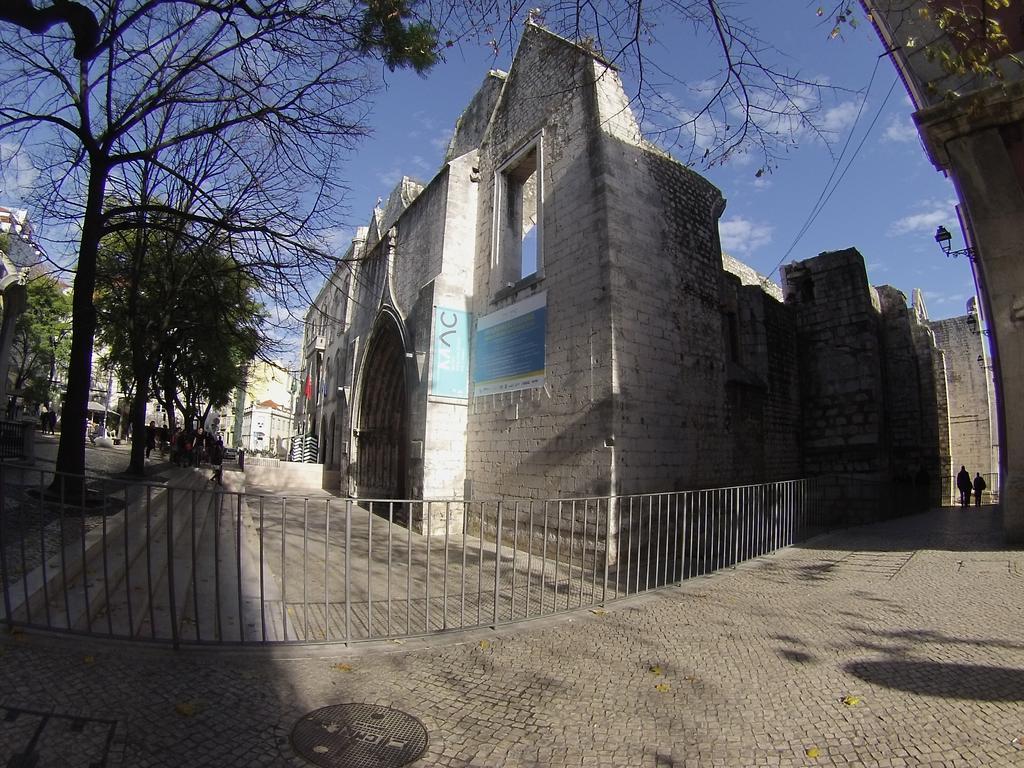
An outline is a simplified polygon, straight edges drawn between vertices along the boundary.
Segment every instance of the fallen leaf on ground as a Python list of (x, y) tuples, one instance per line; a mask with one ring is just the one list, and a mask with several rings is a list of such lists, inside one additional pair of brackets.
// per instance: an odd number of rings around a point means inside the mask
[(346, 672), (350, 672), (354, 668), (350, 664), (346, 663), (338, 663), (333, 666), (337, 671)]
[(491, 648), (491, 643), (488, 639), (484, 639), (479, 642), (479, 647), (484, 650)]
[(591, 613), (598, 616), (603, 616), (607, 614), (607, 611), (601, 608), (597, 608), (595, 609), (591, 609)]
[(92, 655), (86, 655), (83, 660), (85, 664), (90, 665), (94, 664), (95, 662), (95, 657)]
[(821, 755), (821, 751), (816, 747), (811, 747), (806, 749), (805, 753), (807, 757), (812, 758), (816, 758)]
[(191, 717), (195, 715), (197, 710), (195, 706), (192, 702), (181, 702), (175, 705), (175, 710), (180, 716), (187, 717)]
[(842, 703), (847, 706), (854, 707), (861, 703), (860, 697), (856, 696), (847, 696), (842, 699)]
[(654, 665), (649, 668), (648, 672), (656, 676), (660, 676), (664, 673), (660, 665)]
[(660, 683), (655, 686), (656, 690), (663, 693), (670, 690), (670, 683)]

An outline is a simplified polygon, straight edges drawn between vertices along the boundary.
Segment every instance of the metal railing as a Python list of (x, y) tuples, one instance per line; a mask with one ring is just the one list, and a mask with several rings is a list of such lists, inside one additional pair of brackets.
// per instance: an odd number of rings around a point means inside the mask
[(824, 486), (816, 480), (798, 480), (728, 488), (628, 496), (547, 500), (458, 501), (372, 500), (262, 496), (225, 491), (210, 484), (206, 471), (180, 471), (175, 486), (97, 478), (71, 478), (56, 484), (52, 472), (0, 465), (0, 576), (3, 592), (3, 622), (15, 626), (174, 643), (349, 643), (503, 624), (594, 606), (722, 569), (784, 547), (825, 529)]
[(26, 456), (27, 449), (34, 438), (34, 426), (31, 422), (6, 420), (0, 420), (0, 459), (15, 458), (24, 458), (31, 459), (32, 455)]

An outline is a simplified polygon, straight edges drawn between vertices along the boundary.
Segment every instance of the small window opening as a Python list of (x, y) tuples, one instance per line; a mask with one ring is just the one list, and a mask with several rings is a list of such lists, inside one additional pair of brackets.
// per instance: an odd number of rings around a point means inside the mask
[(499, 173), (500, 219), (498, 223), (497, 266), (500, 277), (499, 289), (535, 274), (541, 270), (539, 224), (540, 220), (539, 145), (535, 145)]

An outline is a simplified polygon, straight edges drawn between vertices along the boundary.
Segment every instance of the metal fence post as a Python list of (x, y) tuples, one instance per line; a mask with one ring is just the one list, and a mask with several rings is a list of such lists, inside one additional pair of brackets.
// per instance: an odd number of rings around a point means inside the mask
[(351, 547), (352, 501), (350, 498), (346, 503), (345, 557), (344, 574), (345, 572), (345, 644), (348, 645), (351, 641), (351, 566), (352, 554)]
[(494, 587), (493, 610), (493, 623), (492, 628), (495, 628), (498, 622), (498, 610), (501, 564), (501, 557), (500, 552), (501, 546), (503, 515), (503, 502), (499, 501), (497, 505), (495, 552), (495, 574)]
[(180, 641), (178, 627), (175, 586), (174, 555), (174, 530), (173, 525), (174, 495), (173, 488), (168, 487), (166, 492), (167, 496), (166, 526), (167, 530), (167, 567), (169, 610), (173, 648), (178, 651)]
[[(6, 516), (5, 500), (6, 496), (6, 490), (4, 480), (4, 467), (0, 464), (0, 578), (3, 582), (4, 617), (9, 632), (13, 628), (13, 617), (9, 590), (10, 578), (6, 556), (6, 538), (4, 533)], [(24, 561), (21, 568), (24, 572)], [(23, 574), (22, 580), (26, 579)], [(19, 530), (19, 538), (21, 533)]]

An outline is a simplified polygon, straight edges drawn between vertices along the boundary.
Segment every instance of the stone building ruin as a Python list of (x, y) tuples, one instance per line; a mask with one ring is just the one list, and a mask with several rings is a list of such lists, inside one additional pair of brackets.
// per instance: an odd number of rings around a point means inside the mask
[(405, 178), (359, 232), (307, 315), (301, 381), (307, 382), (295, 416), (301, 432), (316, 436), (325, 470), (337, 473), (341, 492), (364, 499), (540, 499), (619, 495), (742, 484), (828, 474), (852, 477), (864, 503), (846, 508), (856, 520), (885, 509), (894, 481), (935, 503), (948, 482), (951, 464), (944, 356), (922, 311), (908, 310), (906, 297), (891, 287), (869, 287), (862, 257), (850, 248), (786, 266), (780, 288), (722, 252), (717, 225), (726, 203), (719, 189), (642, 138), (615, 69), (591, 51), (530, 24), (508, 73), (491, 71), (457, 124), (443, 166), (426, 185)]

